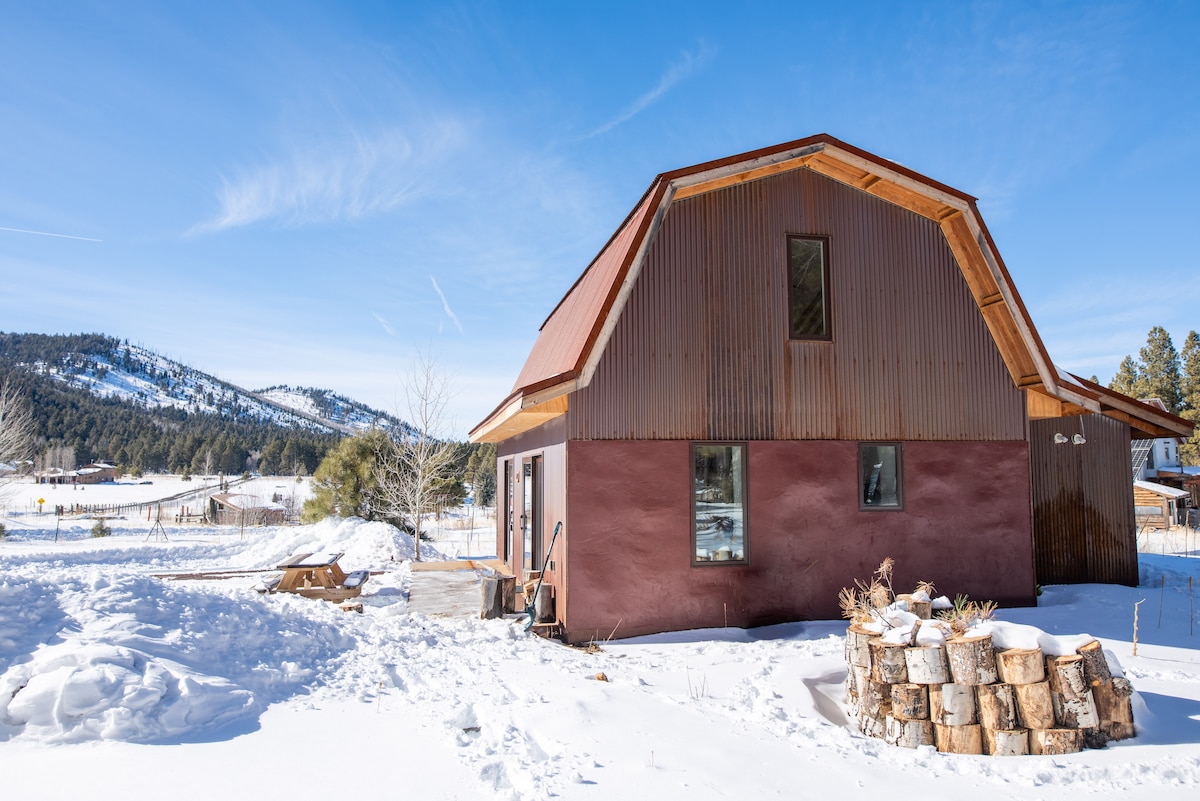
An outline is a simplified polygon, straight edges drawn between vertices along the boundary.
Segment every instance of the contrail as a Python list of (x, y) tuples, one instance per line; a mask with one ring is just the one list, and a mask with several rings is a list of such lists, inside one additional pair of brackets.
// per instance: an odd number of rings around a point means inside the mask
[(3, 231), (36, 235), (94, 242), (101, 242), (104, 240), (92, 238), (54, 233), (4, 227), (0, 226), (0, 231)]
[(445, 313), (452, 321), (458, 330), (460, 334), (464, 333), (463, 328), (458, 318), (450, 307), (442, 290), (432, 275), (429, 276), (436, 291), (442, 302)]
[(396, 332), (394, 330), (384, 318), (374, 311), (372, 313), (375, 318), (389, 335), (396, 336)]

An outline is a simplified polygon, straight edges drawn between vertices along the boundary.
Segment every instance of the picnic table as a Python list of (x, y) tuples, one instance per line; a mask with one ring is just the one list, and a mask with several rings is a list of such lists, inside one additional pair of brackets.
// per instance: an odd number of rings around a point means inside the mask
[(338, 602), (358, 596), (369, 575), (368, 571), (362, 570), (345, 573), (337, 563), (344, 554), (339, 552), (298, 553), (275, 567), (284, 573), (272, 591), (297, 593), (306, 597), (317, 598)]

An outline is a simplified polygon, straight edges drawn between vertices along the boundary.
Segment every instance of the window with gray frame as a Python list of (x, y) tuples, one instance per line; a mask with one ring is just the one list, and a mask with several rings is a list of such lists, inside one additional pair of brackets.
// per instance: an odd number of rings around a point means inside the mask
[(693, 481), (692, 508), (693, 564), (745, 564), (748, 560), (746, 522), (746, 448), (744, 444), (698, 443), (692, 445)]
[(831, 340), (831, 330), (829, 308), (829, 284), (828, 239), (824, 237), (804, 236), (788, 236), (789, 280), (790, 339)]
[(859, 460), (859, 505), (861, 510), (903, 510), (903, 488), (902, 449), (900, 443), (860, 443), (858, 447)]

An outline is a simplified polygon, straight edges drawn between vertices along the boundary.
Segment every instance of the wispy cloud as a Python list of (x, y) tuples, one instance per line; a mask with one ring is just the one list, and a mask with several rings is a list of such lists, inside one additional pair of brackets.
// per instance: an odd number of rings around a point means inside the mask
[(102, 242), (103, 240), (94, 238), (79, 236), (56, 233), (30, 230), (5, 227), (0, 227), (0, 231), (60, 238), (93, 242)]
[(445, 296), (433, 275), (430, 275), (431, 282), (442, 302), (444, 310), (446, 314), (454, 324), (460, 334), (464, 334), (464, 330), (458, 318), (448, 303)]
[(189, 234), (213, 232), (267, 222), (297, 225), (351, 220), (393, 209), (426, 194), (433, 183), (430, 179), (451, 154), (461, 149), (467, 138), (466, 125), (452, 117), (437, 120), (413, 133), (397, 127), (367, 136), (352, 130), (342, 137), (294, 147), (284, 159), (242, 170), (231, 179), (225, 177), (217, 194), (220, 211), (215, 217), (191, 227)]
[(396, 333), (387, 320), (377, 313), (372, 310), (372, 314), (387, 333), (391, 336), (395, 337)]
[(684, 52), (679, 61), (673, 63), (661, 77), (655, 87), (641, 96), (616, 116), (596, 129), (581, 138), (587, 139), (604, 134), (629, 120), (649, 107), (679, 83), (702, 66), (712, 55), (714, 51), (705, 43), (701, 42), (697, 53)]

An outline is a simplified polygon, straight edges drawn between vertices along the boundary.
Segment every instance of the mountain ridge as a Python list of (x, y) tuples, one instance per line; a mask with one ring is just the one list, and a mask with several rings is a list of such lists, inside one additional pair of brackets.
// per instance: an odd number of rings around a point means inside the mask
[(10, 368), (38, 374), (75, 388), (83, 389), (100, 398), (115, 398), (146, 409), (175, 408), (191, 414), (210, 413), (238, 420), (255, 419), (289, 428), (314, 428), (350, 435), (374, 428), (409, 431), (412, 427), (395, 416), (326, 389), (277, 385), (253, 391), (162, 355), (149, 348), (101, 334), (73, 335), (15, 334), (0, 333), (0, 358), (8, 357)]

